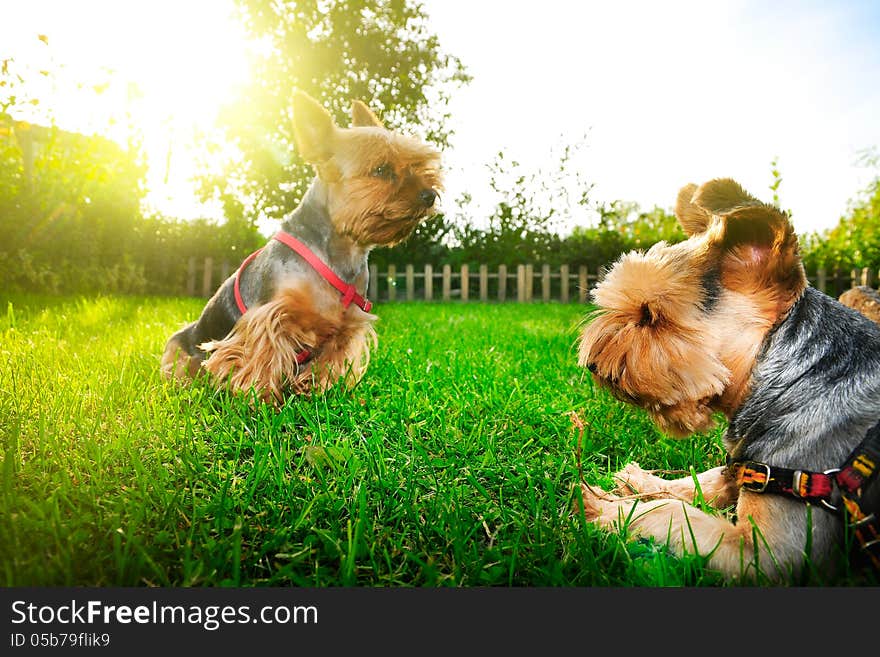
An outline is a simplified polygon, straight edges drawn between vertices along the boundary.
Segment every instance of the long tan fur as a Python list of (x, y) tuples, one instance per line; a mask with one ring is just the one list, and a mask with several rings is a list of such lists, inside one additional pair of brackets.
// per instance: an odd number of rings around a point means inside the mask
[[(313, 390), (324, 391), (341, 379), (345, 385), (353, 385), (361, 379), (369, 363), (371, 348), (375, 347), (377, 339), (372, 325), (376, 317), (352, 305), (346, 309), (338, 303), (329, 308), (317, 308), (313, 300), (320, 297), (308, 285), (286, 289), (272, 300), (245, 313), (225, 339), (201, 345), (211, 355), (202, 366), (221, 384), (227, 384), (233, 392), (254, 390), (262, 401), (282, 401), (286, 393), (303, 394)], [(297, 355), (305, 349), (311, 352), (311, 359), (303, 365), (297, 364)]]

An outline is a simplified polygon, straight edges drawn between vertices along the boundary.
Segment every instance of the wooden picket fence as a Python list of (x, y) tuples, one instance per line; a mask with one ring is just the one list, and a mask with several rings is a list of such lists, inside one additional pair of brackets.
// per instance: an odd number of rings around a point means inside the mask
[[(554, 269), (545, 264), (537, 267), (531, 264), (512, 266), (501, 265), (496, 268), (480, 265), (475, 268), (465, 265), (455, 268), (447, 264), (436, 268), (430, 264), (418, 269), (410, 264), (399, 270), (395, 265), (389, 265), (387, 270), (380, 272), (375, 265), (371, 265), (368, 297), (374, 301), (441, 301), (520, 302), (549, 301), (587, 303), (589, 291), (599, 277), (598, 272), (590, 270), (585, 266), (571, 267), (567, 264)], [(184, 295), (209, 297), (233, 271), (229, 262), (215, 264), (210, 256), (202, 261), (190, 257)], [(828, 294), (836, 297), (848, 288), (863, 285), (873, 286), (880, 273), (864, 268), (849, 271), (820, 269), (807, 277), (810, 284)]]

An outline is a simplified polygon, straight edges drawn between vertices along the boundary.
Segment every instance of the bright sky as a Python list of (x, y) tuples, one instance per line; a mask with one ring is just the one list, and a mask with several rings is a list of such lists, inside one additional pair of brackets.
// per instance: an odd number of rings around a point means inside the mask
[(781, 206), (791, 210), (798, 232), (831, 227), (874, 173), (857, 165), (859, 150), (880, 145), (880, 4), (874, 0), (854, 1), (616, 1), (424, 0), (432, 28), (446, 51), (460, 57), (475, 78), (455, 94), (451, 107), (456, 133), (452, 150), (446, 153), (448, 195), (487, 188), (486, 164), (501, 147), (521, 162), (541, 164), (553, 146), (573, 141), (589, 130), (581, 171), (595, 186), (592, 197), (597, 201), (628, 200), (670, 209), (682, 184), (732, 176), (762, 200), (772, 201), (770, 162), (776, 157), (783, 179), (779, 190)]
[[(859, 151), (880, 145), (880, 3), (873, 1), (614, 1), (422, 0), (443, 49), (463, 60), (474, 80), (453, 94), (454, 139), (446, 153), (447, 201), (468, 190), (479, 203), (489, 204), (487, 165), (499, 150), (533, 168), (552, 166), (551, 152), (588, 134), (582, 158), (574, 163), (586, 180), (595, 184), (592, 199), (607, 202), (618, 199), (671, 208), (680, 185), (721, 176), (733, 176), (758, 198), (772, 200), (770, 162), (776, 157), (784, 180), (779, 191), (783, 207), (790, 209), (799, 232), (832, 226), (874, 172), (857, 165)], [(113, 68), (112, 84), (100, 95), (59, 86), (41, 91), (62, 127), (84, 131), (109, 129), (123, 139), (129, 122), (142, 134), (150, 163), (150, 202), (159, 210), (178, 216), (213, 215), (216, 210), (198, 207), (187, 180), (193, 171), (193, 130), (208, 129), (218, 106), (248, 73), (243, 33), (230, 19), (231, 0), (153, 0), (148, 3), (99, 0), (0, 0), (0, 56), (63, 68), (74, 78), (91, 84), (106, 82)], [(49, 49), (36, 39), (37, 33), (49, 35)]]

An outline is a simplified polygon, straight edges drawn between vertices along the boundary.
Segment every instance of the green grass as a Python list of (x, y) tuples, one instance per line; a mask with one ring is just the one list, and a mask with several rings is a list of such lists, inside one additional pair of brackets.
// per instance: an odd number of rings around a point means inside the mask
[(120, 297), (52, 298), (26, 296), (0, 299), (0, 579), (4, 585), (319, 586), (717, 586), (723, 582), (696, 557), (674, 558), (660, 545), (644, 541), (630, 542), (583, 522), (571, 509), (578, 476), (577, 435), (568, 414), (575, 410), (591, 426), (583, 441), (582, 467), (589, 482), (610, 485), (609, 474), (632, 459), (653, 468), (701, 470), (721, 463), (720, 430), (680, 442), (661, 437), (643, 412), (615, 401), (576, 366), (575, 332), (585, 309), (578, 305), (379, 304), (379, 347), (365, 378), (352, 392), (333, 390), (323, 396), (290, 399), (280, 412), (200, 385), (182, 388), (164, 383), (158, 372), (159, 355), (169, 334), (201, 311), (200, 300)]

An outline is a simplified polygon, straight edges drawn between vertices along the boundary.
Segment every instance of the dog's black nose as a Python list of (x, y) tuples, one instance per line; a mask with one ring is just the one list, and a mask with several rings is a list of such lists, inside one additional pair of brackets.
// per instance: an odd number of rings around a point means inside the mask
[(420, 192), (419, 197), (421, 201), (425, 207), (431, 207), (434, 203), (436, 199), (437, 195), (435, 191), (431, 189), (427, 189)]
[(597, 370), (595, 363), (589, 362), (591, 363), (587, 363), (587, 368), (591, 373), (595, 374)]

